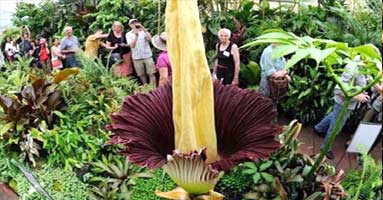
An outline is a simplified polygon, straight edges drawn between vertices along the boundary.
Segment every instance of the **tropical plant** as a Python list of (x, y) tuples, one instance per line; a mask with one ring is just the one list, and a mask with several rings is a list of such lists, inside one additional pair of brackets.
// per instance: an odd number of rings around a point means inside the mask
[(241, 172), (251, 179), (250, 191), (242, 195), (246, 199), (278, 199), (287, 200), (309, 199), (340, 198), (344, 197), (345, 193), (340, 184), (342, 173), (335, 177), (335, 167), (327, 164), (322, 164), (319, 169), (315, 172), (315, 177), (314, 181), (304, 178), (310, 170), (315, 161), (306, 155), (298, 153), (298, 148), (300, 143), (296, 140), (301, 130), (301, 125), (295, 120), (283, 129), (284, 131), (279, 138), (283, 146), (277, 151), (267, 160), (263, 160), (255, 162), (247, 162), (238, 166)]
[[(339, 86), (345, 97), (340, 114), (337, 119), (333, 130), (330, 136), (330, 138), (322, 149), (316, 161), (307, 176), (313, 178), (314, 172), (317, 170), (325, 155), (329, 150), (341, 126), (341, 121), (344, 116), (351, 99), (355, 96), (365, 91), (372, 86), (380, 81), (382, 77), (377, 66), (381, 66), (382, 60), (376, 47), (372, 45), (365, 45), (352, 48), (345, 43), (341, 43), (330, 40), (312, 38), (308, 36), (303, 37), (299, 37), (293, 34), (282, 31), (272, 31), (254, 39), (256, 40), (242, 47), (255, 46), (261, 44), (274, 42), (281, 44), (278, 48), (273, 51), (273, 57), (276, 58), (294, 53), (290, 60), (286, 64), (285, 68), (289, 69), (302, 59), (309, 58), (314, 59), (317, 67), (324, 66), (327, 72)], [(356, 68), (353, 73), (358, 73), (374, 77), (372, 81), (365, 86), (362, 87), (354, 86), (354, 82), (344, 83), (334, 67), (334, 66), (348, 64)], [(364, 63), (358, 63), (354, 61), (354, 57), (359, 54), (363, 62)], [(363, 65), (364, 69), (357, 69), (357, 65)]]
[(240, 68), (241, 84), (243, 86), (249, 87), (254, 86), (260, 85), (259, 84), (261, 74), (261, 70), (259, 65), (256, 63), (252, 61), (251, 61), (246, 65), (243, 64)]
[[(279, 147), (279, 143), (275, 140), (275, 136), (282, 130), (272, 122), (276, 112), (270, 101), (254, 91), (244, 90), (234, 87), (226, 87), (215, 82), (214, 86), (216, 126), (218, 149), (221, 160), (209, 165), (205, 164), (206, 157), (204, 150), (188, 154), (172, 153), (174, 149), (174, 130), (171, 112), (172, 105), (171, 86), (167, 85), (147, 94), (140, 94), (127, 97), (119, 113), (111, 115), (112, 124), (106, 128), (113, 132), (109, 144), (124, 144), (126, 148), (122, 153), (128, 156), (130, 161), (149, 168), (155, 168), (162, 167), (177, 184), (192, 194), (204, 194), (213, 188), (218, 178), (218, 170), (229, 170), (238, 163), (259, 158), (266, 158), (271, 152)], [(154, 119), (161, 119), (161, 122), (155, 122)], [(237, 101), (230, 101), (233, 97)], [(193, 169), (189, 168), (194, 165)], [(201, 179), (195, 177), (203, 177)]]
[(224, 174), (219, 180), (215, 188), (216, 191), (224, 195), (226, 199), (234, 200), (238, 200), (242, 199), (242, 195), (248, 192), (249, 192), (251, 184), (252, 184), (251, 179), (252, 178), (242, 173), (242, 170), (237, 166), (231, 170), (231, 171)]
[[(61, 199), (76, 200), (81, 199), (86, 200), (90, 199), (87, 190), (88, 185), (81, 182), (76, 176), (73, 172), (67, 171), (59, 168), (55, 168), (47, 165), (44, 165), (41, 169), (37, 170), (32, 170), (33, 175), (41, 185), (53, 199)], [(19, 195), (20, 199), (27, 200), (44, 200), (47, 198), (35, 190), (29, 181), (26, 178), (23, 174), (19, 173), (14, 178), (16, 182), (16, 187), (15, 189)]]
[(347, 199), (358, 200), (366, 199), (377, 200), (382, 198), (382, 165), (381, 161), (377, 162), (369, 155), (366, 153), (362, 153), (362, 168), (358, 170), (353, 170), (348, 172), (343, 180), (342, 184), (346, 191), (348, 195)]
[(328, 76), (324, 67), (315, 67), (315, 61), (311, 59), (307, 59), (294, 65), (291, 69), (289, 74), (293, 81), (289, 85), (288, 97), (285, 101), (281, 102), (283, 110), (287, 113), (289, 113), (295, 118), (300, 120), (301, 122), (306, 123), (315, 122), (323, 118), (332, 109), (333, 103), (333, 99), (329, 98), (322, 98), (325, 97), (333, 96), (333, 90), (335, 86), (335, 82)]
[(101, 62), (97, 62), (80, 55), (79, 60), (83, 66), (79, 74), (60, 85), (67, 108), (65, 111), (55, 112), (58, 117), (58, 124), (51, 130), (47, 131), (38, 138), (44, 143), (43, 147), (50, 155), (48, 158), (48, 164), (56, 164), (63, 166), (67, 169), (77, 168), (81, 169), (100, 158), (102, 153), (113, 151), (103, 145), (108, 140), (108, 132), (104, 130), (104, 125), (109, 123), (109, 113), (116, 112), (119, 108), (119, 104), (127, 94), (131, 94), (138, 90), (138, 86), (135, 82), (124, 77), (117, 77), (103, 66)]
[(135, 183), (135, 178), (151, 178), (154, 176), (150, 173), (145, 173), (143, 168), (138, 167), (128, 161), (125, 157), (118, 155), (118, 156), (110, 154), (108, 156), (102, 155), (101, 161), (91, 163), (90, 170), (95, 174), (101, 174), (90, 178), (88, 182), (92, 183), (93, 185), (91, 190), (92, 198), (96, 200), (101, 198), (102, 199), (130, 199), (131, 193), (131, 188)]
[(22, 153), (22, 157), (28, 156), (28, 159), (35, 165), (34, 156), (39, 156), (39, 151), (40, 147), (29, 134), (33, 129), (45, 130), (45, 128), (52, 128), (55, 121), (54, 111), (62, 109), (64, 105), (61, 98), (61, 92), (57, 88), (57, 84), (68, 77), (70, 75), (79, 71), (75, 70), (64, 70), (61, 72), (57, 73), (52, 81), (42, 79), (38, 79), (33, 82), (31, 86), (24, 86), (21, 91), (10, 97), (6, 96), (0, 96), (0, 105), (2, 108), (4, 113), (0, 119), (6, 123), (2, 128), (0, 133), (1, 139), (7, 141), (8, 143), (17, 145)]
[[(153, 34), (158, 32), (157, 28), (164, 30), (164, 23), (160, 23), (164, 21), (164, 15), (160, 14), (165, 12), (165, 1), (161, 0), (157, 3), (159, 1), (145, 0), (132, 1), (118, 0), (100, 0), (97, 6), (97, 12), (89, 14), (83, 17), (90, 19), (93, 19), (89, 29), (102, 28), (106, 30), (110, 30), (113, 22), (115, 21), (119, 21), (126, 25), (129, 19), (136, 18)], [(162, 26), (158, 27), (159, 23)]]

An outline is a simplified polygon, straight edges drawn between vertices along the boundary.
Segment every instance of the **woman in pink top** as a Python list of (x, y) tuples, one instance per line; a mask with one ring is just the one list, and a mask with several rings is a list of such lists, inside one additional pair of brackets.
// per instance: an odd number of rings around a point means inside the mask
[(158, 70), (160, 75), (159, 82), (159, 86), (161, 86), (165, 84), (168, 80), (172, 73), (172, 71), (171, 66), (166, 47), (166, 33), (164, 32), (159, 35), (156, 35), (152, 37), (152, 42), (154, 47), (155, 47), (161, 51), (157, 59), (156, 66)]

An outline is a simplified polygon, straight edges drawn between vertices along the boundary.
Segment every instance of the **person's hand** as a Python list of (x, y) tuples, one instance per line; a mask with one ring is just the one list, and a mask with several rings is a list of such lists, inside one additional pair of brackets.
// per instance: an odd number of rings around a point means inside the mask
[(140, 30), (137, 29), (133, 30), (133, 32), (137, 37), (139, 33), (139, 31)]
[(354, 99), (361, 103), (366, 103), (369, 99), (370, 97), (367, 95), (362, 93), (354, 97)]
[(238, 86), (239, 82), (238, 77), (235, 77), (232, 82), (231, 84), (234, 85)]

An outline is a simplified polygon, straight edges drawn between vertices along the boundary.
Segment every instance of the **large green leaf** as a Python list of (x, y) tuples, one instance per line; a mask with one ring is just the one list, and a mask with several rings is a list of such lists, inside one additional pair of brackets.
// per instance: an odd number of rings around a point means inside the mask
[(273, 49), (272, 56), (273, 59), (280, 58), (286, 55), (296, 52), (298, 48), (296, 45), (281, 45), (277, 46), (277, 47)]
[(300, 61), (305, 58), (311, 53), (305, 49), (298, 49), (295, 54), (291, 57), (292, 58), (288, 60), (285, 66), (285, 69), (288, 69), (293, 66)]

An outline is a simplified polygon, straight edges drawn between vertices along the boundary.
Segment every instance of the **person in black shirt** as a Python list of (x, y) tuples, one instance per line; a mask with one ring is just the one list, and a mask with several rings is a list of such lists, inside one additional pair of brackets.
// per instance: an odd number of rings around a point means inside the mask
[(132, 69), (128, 69), (126, 68), (131, 68), (129, 64), (130, 60), (130, 48), (128, 44), (126, 39), (125, 34), (123, 31), (123, 26), (121, 22), (115, 21), (112, 26), (112, 30), (108, 36), (107, 39), (106, 45), (108, 49), (112, 49), (112, 51), (110, 59), (108, 68), (109, 68), (119, 60), (123, 60), (119, 67), (123, 69), (123, 70), (127, 72), (123, 75), (131, 75), (133, 71)]
[(213, 77), (221, 82), (226, 85), (229, 84), (238, 85), (239, 81), (239, 70), (240, 60), (238, 46), (234, 43), (229, 40), (230, 39), (231, 31), (224, 28), (225, 29), (220, 29), (218, 33), (220, 42), (216, 45), (216, 49), (217, 55), (214, 64), (213, 73)]

